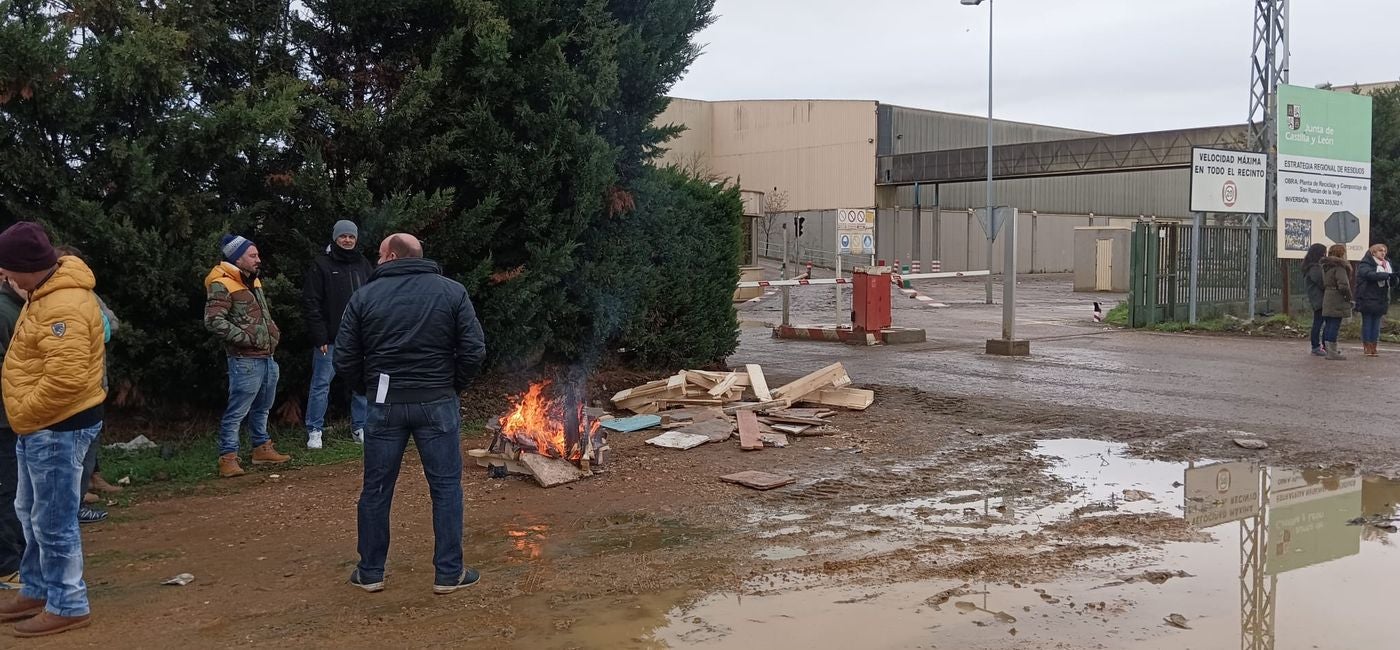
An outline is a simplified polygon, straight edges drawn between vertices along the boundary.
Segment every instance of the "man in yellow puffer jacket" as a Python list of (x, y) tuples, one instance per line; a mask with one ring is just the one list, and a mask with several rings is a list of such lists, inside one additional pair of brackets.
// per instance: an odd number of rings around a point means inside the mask
[(102, 317), (94, 291), (96, 280), (90, 269), (78, 257), (58, 257), (41, 225), (21, 221), (0, 234), (0, 270), (29, 294), (5, 357), (2, 376), (4, 405), (12, 429), (18, 434), (16, 450), (19, 477), (15, 505), (27, 543), (20, 569), (22, 588), (16, 595), (0, 601), (0, 622), (20, 621), (13, 628), (17, 637), (44, 636), (88, 625), (90, 618), (77, 516), (82, 496), (80, 488), (83, 457), (101, 430), (106, 393), (103, 383), (105, 352)]

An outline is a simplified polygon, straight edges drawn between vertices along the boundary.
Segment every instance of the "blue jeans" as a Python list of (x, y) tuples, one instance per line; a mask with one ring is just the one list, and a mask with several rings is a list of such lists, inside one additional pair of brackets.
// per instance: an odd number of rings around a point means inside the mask
[(18, 481), (15, 509), (21, 523), (26, 544), (20, 567), (23, 597), (47, 601), (46, 610), (53, 614), (66, 617), (89, 615), (89, 604), (83, 574), (83, 555), (77, 517), (81, 500), (80, 483), (84, 456), (102, 428), (100, 423), (89, 428), (70, 431), (43, 430), (19, 437), (16, 446)]
[[(308, 432), (324, 430), (324, 418), (327, 409), (330, 385), (335, 373), (333, 362), (334, 354), (334, 346), (327, 346), (327, 351), (322, 353), (319, 347), (312, 349), (312, 373), (311, 386), (306, 409), (305, 425)], [(351, 416), (352, 430), (363, 430), (365, 426), (367, 403), (365, 395), (351, 394)]]
[(1380, 338), (1382, 321), (1385, 314), (1370, 314), (1362, 313), (1362, 341), (1366, 343), (1378, 343)]
[(1332, 350), (1336, 349), (1335, 345), (1337, 342), (1340, 328), (1343, 318), (1339, 317), (1327, 317), (1323, 319), (1324, 325), (1323, 340), (1328, 344), (1328, 349)]
[(246, 418), (250, 430), (252, 446), (256, 447), (270, 441), (267, 425), (269, 413), (273, 405), (280, 371), (276, 361), (270, 358), (253, 358), (229, 357), (228, 362), (229, 386), (228, 404), (221, 421), (219, 436), (219, 454), (238, 453), (240, 430)]
[(1313, 314), (1313, 318), (1310, 335), (1311, 349), (1316, 350), (1321, 347), (1322, 340), (1321, 336), (1324, 323), (1324, 319), (1321, 309), (1316, 309)]
[(410, 435), (417, 446), (430, 492), (433, 519), (435, 584), (454, 585), (462, 573), (463, 497), (461, 482), (462, 467), (459, 399), (453, 397), (423, 404), (370, 404), (364, 447), (364, 480), (358, 506), (358, 549), (360, 557), (358, 568), (362, 579), (373, 582), (383, 579), (390, 540), (390, 510), (404, 452)]

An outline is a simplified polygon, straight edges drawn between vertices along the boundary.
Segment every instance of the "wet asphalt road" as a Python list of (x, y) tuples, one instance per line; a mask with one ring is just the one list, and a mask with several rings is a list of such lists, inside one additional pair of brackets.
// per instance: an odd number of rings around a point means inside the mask
[[(1400, 350), (1382, 350), (1381, 358), (1363, 359), (1358, 344), (1343, 345), (1354, 352), (1347, 361), (1331, 362), (1310, 355), (1306, 341), (1123, 331), (1092, 322), (1093, 300), (1101, 301), (1105, 312), (1124, 296), (1072, 293), (1069, 276), (1031, 276), (1018, 284), (1018, 337), (1032, 340), (1032, 357), (1015, 359), (984, 355), (985, 339), (1001, 336), (1001, 305), (985, 306), (983, 284), (976, 280), (940, 280), (920, 282), (916, 287), (950, 306), (930, 309), (895, 295), (894, 325), (927, 329), (928, 344), (855, 348), (837, 344), (773, 339), (765, 324), (781, 321), (780, 294), (740, 307), (741, 345), (730, 363), (761, 363), (769, 375), (796, 376), (837, 360), (844, 362), (856, 383), (891, 385), (992, 400), (1004, 397), (1095, 409), (1112, 409), (1209, 421), (1228, 427), (1351, 448), (1363, 453), (1400, 454), (1400, 429), (1393, 425), (1400, 384), (1393, 379)], [(835, 319), (834, 290), (826, 287), (793, 290), (793, 324), (832, 323)]]

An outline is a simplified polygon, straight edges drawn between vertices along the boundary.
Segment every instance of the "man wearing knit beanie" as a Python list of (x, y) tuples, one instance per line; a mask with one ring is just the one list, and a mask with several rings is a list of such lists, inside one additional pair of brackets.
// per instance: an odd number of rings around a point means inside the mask
[[(372, 269), (367, 258), (357, 249), (358, 229), (352, 221), (340, 220), (332, 227), (332, 240), (322, 255), (317, 255), (304, 277), (303, 290), (304, 319), (312, 348), (312, 378), (305, 416), (308, 449), (321, 449), (331, 382), (335, 375), (333, 342), (340, 327), (341, 318), (352, 294), (367, 282)], [(356, 444), (363, 444), (367, 404), (365, 395), (351, 394), (351, 437)]]
[(246, 419), (250, 431), (253, 464), (277, 464), (289, 461), (291, 457), (277, 452), (269, 436), (267, 422), (274, 401), (280, 370), (273, 356), (280, 339), (280, 331), (275, 323), (259, 277), (261, 266), (259, 250), (253, 242), (241, 236), (229, 234), (220, 241), (220, 253), (225, 261), (213, 268), (204, 281), (207, 297), (204, 322), (206, 326), (224, 345), (228, 358), (229, 395), (227, 408), (221, 420), (218, 442), (220, 455), (218, 461), (220, 476), (226, 478), (242, 475), (244, 471), (239, 463), (240, 431)]
[(89, 625), (90, 611), (83, 571), (83, 553), (78, 527), (78, 511), (81, 504), (81, 459), (100, 431), (103, 423), (105, 345), (102, 315), (94, 292), (96, 281), (92, 272), (78, 257), (58, 256), (41, 225), (21, 221), (0, 234), (0, 272), (29, 296), (7, 350), (0, 379), (8, 425), (16, 434), (17, 485), (14, 508), (20, 520), (26, 544), (20, 567), (21, 590), (0, 600), (0, 622), (15, 622), (14, 635), (22, 637), (46, 636)]

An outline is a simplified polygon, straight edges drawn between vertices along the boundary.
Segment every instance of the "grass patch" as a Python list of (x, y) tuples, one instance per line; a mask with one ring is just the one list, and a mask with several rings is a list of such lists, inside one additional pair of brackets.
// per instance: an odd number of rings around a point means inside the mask
[(1115, 326), (1124, 327), (1128, 326), (1129, 310), (1129, 305), (1125, 302), (1121, 302), (1104, 315), (1107, 323)]
[[(154, 449), (129, 452), (113, 449), (102, 449), (101, 461), (103, 476), (114, 483), (125, 476), (129, 478), (131, 488), (121, 494), (118, 502), (129, 502), (132, 491), (139, 494), (142, 487), (187, 487), (218, 478), (216, 433), (211, 433), (195, 441), (181, 444), (165, 443)], [(306, 435), (301, 427), (272, 428), (270, 435), (280, 452), (292, 455), (292, 461), (276, 467), (279, 472), (292, 471), (311, 466), (329, 465), (361, 460), (364, 448), (352, 441), (347, 428), (326, 431), (322, 450), (305, 449)], [(485, 421), (464, 422), (464, 435), (479, 436), (484, 429)], [(246, 434), (241, 441), (240, 459), (246, 471), (251, 469)]]

